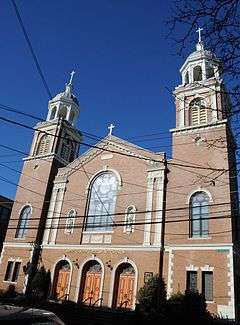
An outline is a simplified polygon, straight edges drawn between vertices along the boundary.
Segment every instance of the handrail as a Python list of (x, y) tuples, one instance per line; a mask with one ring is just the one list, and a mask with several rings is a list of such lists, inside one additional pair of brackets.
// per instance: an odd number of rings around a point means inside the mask
[(100, 298), (98, 299), (91, 305), (92, 307), (96, 305), (95, 304), (99, 301), (101, 302), (100, 305), (101, 306), (102, 306), (103, 298)]
[(126, 309), (129, 302), (129, 300), (126, 300), (122, 302), (121, 303), (119, 307), (120, 309), (125, 303), (125, 309)]
[(86, 299), (81, 302), (84, 303), (88, 301), (89, 299), (90, 301), (89, 306), (91, 306), (91, 303), (92, 297), (87, 297)]

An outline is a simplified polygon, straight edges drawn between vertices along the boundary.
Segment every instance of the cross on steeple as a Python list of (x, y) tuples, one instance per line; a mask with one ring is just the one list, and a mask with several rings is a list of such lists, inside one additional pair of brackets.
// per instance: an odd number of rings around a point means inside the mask
[(198, 33), (199, 39), (198, 37), (198, 42), (201, 43), (201, 31), (204, 29), (199, 27), (196, 31)]
[(108, 126), (109, 131), (108, 135), (112, 135), (112, 132), (115, 127), (112, 123)]
[(70, 78), (69, 85), (72, 85), (73, 77), (75, 73), (75, 71), (72, 71), (70, 74)]

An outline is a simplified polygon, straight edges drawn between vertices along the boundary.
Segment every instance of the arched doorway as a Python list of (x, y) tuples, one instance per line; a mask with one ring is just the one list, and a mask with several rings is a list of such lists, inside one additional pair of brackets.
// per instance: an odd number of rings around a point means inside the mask
[(134, 298), (135, 273), (135, 271), (132, 265), (128, 263), (121, 263), (116, 270), (115, 275), (114, 289), (113, 300), (113, 308), (126, 308), (131, 309), (133, 308)]
[(92, 261), (87, 262), (85, 266), (83, 267), (82, 276), (79, 299), (82, 302), (88, 305), (91, 305), (99, 303), (100, 305), (100, 291), (102, 276), (102, 268), (99, 262), (94, 260), (90, 260)]
[(71, 268), (69, 262), (65, 260), (60, 260), (57, 264), (55, 268), (53, 284), (53, 297), (56, 299), (61, 300), (65, 300), (67, 299), (70, 276)]

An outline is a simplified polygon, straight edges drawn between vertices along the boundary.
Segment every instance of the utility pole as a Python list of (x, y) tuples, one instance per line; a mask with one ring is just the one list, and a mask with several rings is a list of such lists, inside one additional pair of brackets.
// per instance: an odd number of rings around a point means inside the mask
[[(159, 284), (163, 283), (163, 271), (164, 261), (165, 241), (165, 227), (166, 207), (166, 199), (167, 185), (168, 181), (167, 176), (168, 171), (167, 164), (167, 160), (165, 155), (163, 163), (164, 165), (164, 176), (163, 195), (162, 215), (161, 239), (160, 249), (159, 262), (159, 271), (158, 273), (160, 282)], [(162, 286), (158, 285), (158, 293), (157, 298), (158, 296), (158, 302), (162, 301), (161, 300), (161, 296), (160, 298), (161, 292), (161, 287)]]

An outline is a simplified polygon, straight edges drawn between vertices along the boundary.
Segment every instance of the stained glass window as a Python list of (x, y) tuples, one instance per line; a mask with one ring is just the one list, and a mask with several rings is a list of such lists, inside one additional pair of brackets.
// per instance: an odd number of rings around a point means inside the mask
[(197, 192), (191, 197), (190, 206), (190, 236), (193, 237), (207, 237), (208, 235), (208, 227), (209, 205), (209, 198), (207, 194), (203, 192)]
[(70, 210), (67, 216), (66, 223), (65, 233), (73, 233), (74, 225), (75, 221), (75, 217), (76, 213), (75, 210), (71, 209), (73, 210)]
[(31, 208), (28, 204), (28, 206), (26, 206), (22, 209), (19, 220), (15, 236), (15, 238), (21, 238), (25, 237), (25, 236), (27, 232), (27, 228), (30, 216), (31, 216)]
[(134, 206), (129, 206), (126, 211), (125, 217), (125, 221), (124, 232), (128, 233), (132, 233), (134, 231), (134, 227), (135, 217), (136, 207)]
[(117, 190), (118, 186), (118, 182), (116, 176), (111, 172), (105, 172), (96, 177), (93, 181), (91, 186), (90, 193), (88, 214), (86, 228), (87, 231), (97, 231), (95, 232), (104, 231), (111, 231), (113, 223), (116, 201)]

